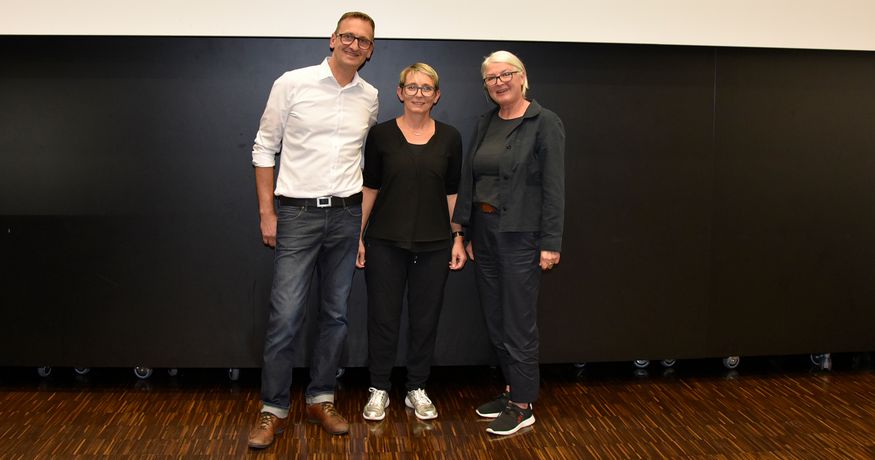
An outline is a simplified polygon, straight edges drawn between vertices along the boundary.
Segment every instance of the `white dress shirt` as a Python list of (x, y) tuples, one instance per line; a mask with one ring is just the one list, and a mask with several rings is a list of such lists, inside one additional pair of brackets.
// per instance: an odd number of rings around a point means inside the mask
[(347, 197), (362, 190), (362, 178), (363, 146), (368, 130), (376, 122), (378, 110), (378, 90), (357, 75), (347, 86), (340, 87), (330, 71), (327, 58), (319, 65), (302, 68), (283, 73), (273, 84), (253, 147), (252, 162), (255, 167), (274, 167), (276, 155), (281, 153), (275, 195), (296, 198), (313, 198), (327, 196)]

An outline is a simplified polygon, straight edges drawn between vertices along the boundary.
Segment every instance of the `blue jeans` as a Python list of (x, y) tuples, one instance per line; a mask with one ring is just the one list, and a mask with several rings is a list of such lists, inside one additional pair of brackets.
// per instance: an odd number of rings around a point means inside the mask
[(361, 223), (361, 205), (326, 208), (291, 206), (279, 206), (273, 280), (262, 367), (262, 409), (284, 418), (288, 415), (294, 356), (294, 342), (306, 318), (310, 285), (314, 275), (319, 276), (320, 302), (317, 337), (310, 361), (310, 382), (305, 392), (306, 402), (310, 404), (334, 400), (337, 370), (347, 335), (347, 306), (353, 278)]

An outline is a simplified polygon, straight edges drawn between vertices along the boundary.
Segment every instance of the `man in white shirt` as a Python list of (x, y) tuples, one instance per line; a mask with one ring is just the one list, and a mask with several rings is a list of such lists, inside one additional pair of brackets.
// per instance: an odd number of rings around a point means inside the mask
[[(333, 404), (337, 370), (347, 334), (347, 303), (353, 278), (361, 224), (362, 148), (368, 130), (376, 121), (378, 109), (378, 91), (356, 73), (373, 54), (374, 21), (365, 13), (351, 12), (343, 15), (330, 39), (331, 55), (320, 64), (287, 72), (275, 81), (262, 117), (252, 153), (263, 243), (275, 249), (274, 273), (262, 368), (262, 405), (258, 420), (250, 432), (248, 443), (251, 448), (266, 448), (285, 427), (289, 413), (295, 340), (307, 310), (307, 296), (314, 273), (319, 276), (320, 310), (318, 317), (318, 337), (311, 354), (310, 371), (311, 380), (305, 392), (308, 421), (319, 424), (331, 434), (348, 433), (348, 422), (337, 413)], [(281, 158), (275, 187), (274, 170), (277, 153)]]

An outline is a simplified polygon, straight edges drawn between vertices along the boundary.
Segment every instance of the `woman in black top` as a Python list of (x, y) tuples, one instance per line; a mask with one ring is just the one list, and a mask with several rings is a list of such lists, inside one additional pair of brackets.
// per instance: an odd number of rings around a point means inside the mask
[(362, 239), (358, 250), (357, 266), (365, 269), (368, 298), (368, 342), (371, 385), (369, 399), (363, 410), (363, 417), (368, 420), (383, 420), (389, 402), (390, 376), (395, 362), (405, 287), (408, 293), (408, 324), (407, 374), (405, 403), (421, 419), (437, 418), (436, 408), (425, 392), (425, 384), (429, 376), (444, 288), (449, 271), (461, 269), (465, 265), (466, 257), (460, 225), (451, 223), (461, 169), (461, 140), (457, 129), (430, 118), (430, 110), (440, 97), (438, 74), (428, 64), (416, 63), (401, 71), (397, 95), (405, 109), (401, 116), (374, 126), (369, 132), (365, 148)]
[(469, 258), (474, 262), (478, 292), (488, 331), (507, 385), (500, 396), (476, 409), (477, 415), (495, 419), (486, 427), (489, 433), (506, 436), (534, 423), (532, 403), (537, 399), (539, 388), (537, 308), (541, 271), (551, 270), (559, 263), (563, 231), (565, 190), (564, 181), (565, 132), (562, 122), (555, 113), (526, 98), (528, 83), (525, 66), (514, 54), (497, 50), (483, 61), (481, 71), (485, 88), (496, 107), (482, 116), (478, 124), (474, 147), (464, 161), (454, 220), (470, 228)]

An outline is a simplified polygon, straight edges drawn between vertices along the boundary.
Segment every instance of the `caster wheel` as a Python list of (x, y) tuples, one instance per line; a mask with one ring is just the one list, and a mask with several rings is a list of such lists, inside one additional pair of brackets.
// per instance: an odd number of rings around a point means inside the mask
[(661, 361), (661, 365), (666, 368), (670, 368), (674, 366), (676, 364), (676, 360), (674, 359), (665, 359)]
[(650, 362), (647, 360), (640, 359), (638, 360), (634, 360), (633, 363), (635, 367), (639, 369), (643, 369), (649, 366)]
[(229, 369), (228, 370), (228, 376), (230, 380), (235, 382), (239, 380), (240, 374), (240, 369), (236, 368), (231, 368)]
[(38, 375), (41, 377), (48, 377), (52, 372), (52, 368), (49, 366), (41, 366), (43, 367), (38, 367), (36, 370)]
[(178, 369), (176, 368), (169, 368), (168, 370), (167, 368), (167, 373), (169, 376), (174, 377), (178, 375)]
[(133, 371), (136, 377), (143, 380), (148, 379), (153, 374), (153, 369), (145, 367), (138, 366), (133, 369)]
[(74, 372), (78, 375), (82, 376), (87, 374), (90, 373), (91, 369), (90, 368), (80, 367), (76, 367), (75, 369), (74, 367)]
[(811, 362), (822, 370), (831, 370), (831, 357), (830, 353), (826, 353), (822, 354), (811, 354), (810, 357)]
[(723, 359), (723, 365), (728, 369), (733, 369), (737, 368), (740, 362), (740, 357), (736, 356), (730, 356)]
[(336, 372), (336, 378), (341, 378), (345, 373), (345, 368), (338, 368)]

